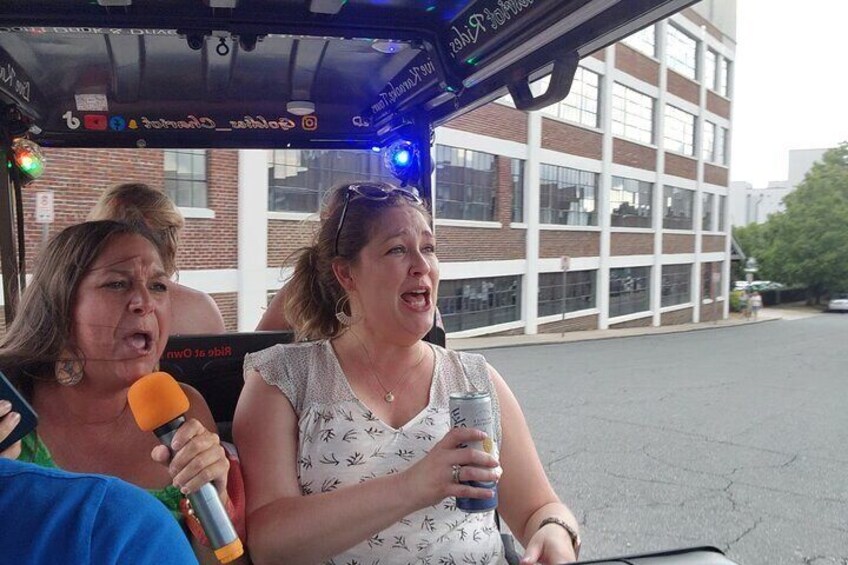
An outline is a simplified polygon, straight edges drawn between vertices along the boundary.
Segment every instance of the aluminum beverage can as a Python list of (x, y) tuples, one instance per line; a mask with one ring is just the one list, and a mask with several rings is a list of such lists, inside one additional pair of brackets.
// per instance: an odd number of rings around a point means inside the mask
[[(488, 436), (483, 440), (460, 445), (462, 447), (469, 447), (483, 451), (498, 459), (498, 447), (495, 440), (495, 429), (492, 410), (491, 397), (488, 392), (465, 392), (451, 394), (449, 398), (449, 408), (452, 427), (464, 427), (480, 429)], [(486, 499), (456, 497), (456, 508), (471, 513), (492, 511), (498, 506), (497, 482), (462, 481), (465, 484), (480, 488), (488, 488), (494, 490), (494, 497)]]

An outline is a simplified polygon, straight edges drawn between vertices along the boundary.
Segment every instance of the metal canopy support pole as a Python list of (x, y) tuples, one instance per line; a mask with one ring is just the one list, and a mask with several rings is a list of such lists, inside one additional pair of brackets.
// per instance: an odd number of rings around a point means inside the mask
[(419, 185), (418, 187), (422, 197), (429, 201), (431, 214), (435, 207), (435, 198), (433, 180), (433, 148), (432, 144), (433, 138), (433, 131), (429, 122), (425, 119), (420, 118), (415, 120), (414, 133), (415, 138), (414, 141), (418, 149), (419, 159), (419, 169), (418, 173), (419, 179)]
[(3, 157), (2, 164), (4, 169), (0, 174), (0, 264), (2, 268), (4, 307), (5, 322), (7, 327), (14, 317), (18, 302), (20, 286), (19, 279), (19, 272), (14, 232), (14, 191), (8, 170), (4, 165), (9, 162), (9, 146), (0, 148), (0, 153)]
[[(414, 126), (414, 141), (418, 150), (418, 188), (421, 195), (429, 204), (431, 214), (432, 228), (435, 234), (435, 208), (436, 200), (433, 180), (434, 176), (433, 157), (433, 131), (429, 122), (425, 119), (416, 119)], [(444, 328), (439, 325), (439, 315), (437, 309), (433, 326), (424, 339), (442, 347), (446, 347), (446, 336)]]

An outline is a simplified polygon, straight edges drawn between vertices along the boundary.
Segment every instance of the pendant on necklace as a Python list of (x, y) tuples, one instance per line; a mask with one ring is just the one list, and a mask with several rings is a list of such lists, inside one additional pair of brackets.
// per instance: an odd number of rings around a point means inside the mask
[(395, 397), (394, 396), (392, 392), (387, 392), (384, 397), (384, 399), (387, 403), (391, 403), (393, 402)]

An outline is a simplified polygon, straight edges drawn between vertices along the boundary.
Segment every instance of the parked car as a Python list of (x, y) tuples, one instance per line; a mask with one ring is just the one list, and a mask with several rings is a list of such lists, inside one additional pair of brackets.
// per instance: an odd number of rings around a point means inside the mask
[(844, 312), (848, 311), (848, 293), (837, 293), (832, 296), (828, 302), (827, 311), (832, 312)]

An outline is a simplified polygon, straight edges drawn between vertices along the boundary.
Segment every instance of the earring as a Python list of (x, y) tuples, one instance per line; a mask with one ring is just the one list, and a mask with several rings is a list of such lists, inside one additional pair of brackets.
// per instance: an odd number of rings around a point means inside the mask
[(348, 295), (344, 295), (337, 301), (335, 311), (336, 311), (335, 316), (338, 321), (344, 326), (351, 326), (359, 321), (360, 317), (347, 314), (344, 310), (345, 305), (349, 306), (350, 299)]
[(60, 359), (56, 364), (55, 374), (57, 382), (64, 386), (75, 386), (83, 379), (84, 366), (81, 360), (77, 359)]

